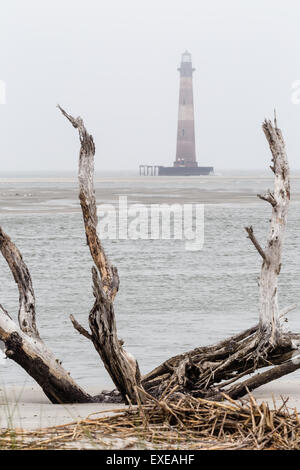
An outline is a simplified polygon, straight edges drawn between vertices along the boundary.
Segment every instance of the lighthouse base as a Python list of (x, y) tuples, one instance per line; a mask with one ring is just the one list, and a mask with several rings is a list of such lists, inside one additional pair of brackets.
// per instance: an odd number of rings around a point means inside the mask
[(210, 175), (214, 173), (214, 168), (212, 167), (170, 167), (158, 166), (158, 176), (184, 176), (205, 175)]

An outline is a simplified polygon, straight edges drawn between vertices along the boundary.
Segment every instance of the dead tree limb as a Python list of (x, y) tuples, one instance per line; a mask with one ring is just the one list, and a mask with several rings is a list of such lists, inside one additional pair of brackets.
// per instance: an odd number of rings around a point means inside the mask
[(73, 325), (74, 329), (75, 329), (81, 334), (87, 338), (87, 339), (92, 340), (92, 335), (81, 325), (80, 325), (74, 317), (73, 315), (70, 315), (70, 319)]
[[(280, 364), (266, 371), (257, 374), (249, 378), (243, 382), (238, 383), (225, 393), (232, 398), (236, 399), (243, 396), (259, 387), (297, 370), (300, 366), (299, 352), (297, 352), (295, 356)], [(221, 394), (220, 396), (215, 395), (213, 400), (222, 400)]]
[(0, 226), (0, 250), (7, 262), (17, 284), (19, 292), (19, 313), (18, 317), (19, 327), (2, 307), (0, 311), (0, 339), (5, 343), (5, 352), (7, 357), (13, 360), (21, 366), (36, 380), (52, 403), (75, 403), (92, 401), (92, 397), (83, 391), (73, 380), (67, 371), (62, 367), (60, 362), (46, 346), (40, 337), (36, 324), (35, 299), (30, 273), (24, 261), (20, 252), (16, 246)]
[[(274, 191), (257, 196), (271, 204), (272, 212), (270, 227), (266, 248), (264, 250), (256, 238), (252, 227), (245, 228), (251, 241), (263, 259), (260, 278), (260, 301), (259, 324), (255, 327), (241, 334), (223, 341), (213, 347), (198, 348), (189, 352), (170, 359), (143, 377), (142, 382), (146, 390), (155, 396), (159, 396), (170, 384), (178, 384), (178, 390), (198, 396), (203, 396), (213, 399), (220, 399), (224, 390), (227, 395), (237, 398), (247, 393), (247, 389), (254, 389), (261, 385), (300, 368), (300, 360), (293, 358), (299, 354), (300, 339), (298, 335), (285, 333), (282, 327), (283, 317), (292, 307), (279, 311), (277, 297), (277, 280), (280, 272), (283, 241), (287, 218), (290, 196), (290, 187), (289, 170), (283, 137), (275, 119), (273, 124), (269, 121), (264, 121), (263, 130), (267, 139), (272, 155), (272, 163), (271, 168), (274, 174)], [(275, 365), (271, 370), (254, 376), (241, 383), (241, 378), (254, 372), (258, 369)], [(198, 374), (194, 371), (198, 367)]]
[(19, 306), (18, 319), (21, 330), (29, 336), (39, 338), (39, 335), (36, 324), (35, 303), (35, 298), (30, 274), (27, 267), (23, 261), (21, 253), (10, 239), (0, 227), (0, 248), (3, 256), (8, 264), (18, 288), (19, 294)]
[[(79, 183), (79, 196), (84, 222), (87, 244), (96, 267), (92, 271), (95, 302), (89, 316), (89, 321), (92, 341), (115, 385), (125, 400), (129, 399), (132, 403), (136, 403), (137, 399), (143, 400), (143, 394), (138, 393), (138, 387), (141, 387), (139, 367), (134, 357), (124, 349), (122, 343), (118, 340), (113, 302), (119, 287), (119, 276), (116, 268), (109, 262), (97, 233), (97, 211), (94, 184), (94, 163), (95, 147), (93, 138), (87, 131), (81, 118), (74, 118), (58, 105), (58, 107), (62, 113), (78, 131), (80, 140), (79, 169), (78, 175)], [(87, 338), (89, 334), (73, 318), (72, 322), (76, 329)]]
[(251, 226), (249, 227), (245, 227), (245, 229), (248, 234), (248, 238), (250, 239), (257, 250), (258, 252), (265, 261), (266, 257), (266, 256), (264, 251), (257, 240), (254, 234), (253, 227)]
[(282, 332), (282, 324), (279, 313), (277, 296), (278, 290), (278, 276), (280, 272), (283, 241), (287, 220), (288, 211), (290, 199), (290, 175), (284, 140), (281, 131), (277, 126), (276, 117), (274, 127), (270, 121), (265, 120), (263, 124), (263, 130), (267, 139), (272, 155), (272, 159), (274, 171), (274, 192), (267, 197), (263, 196), (260, 197), (271, 203), (272, 209), (272, 213), (269, 233), (265, 253), (266, 257), (262, 264), (260, 279), (260, 316), (259, 318), (261, 335), (268, 339), (272, 346), (280, 345), (284, 340), (284, 336)]

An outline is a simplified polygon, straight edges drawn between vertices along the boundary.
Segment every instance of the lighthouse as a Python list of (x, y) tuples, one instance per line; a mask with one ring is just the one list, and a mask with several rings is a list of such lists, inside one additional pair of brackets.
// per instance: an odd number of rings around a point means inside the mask
[(177, 131), (176, 156), (173, 166), (168, 167), (157, 165), (140, 165), (139, 172), (141, 176), (177, 176), (210, 175), (214, 173), (214, 168), (211, 166), (199, 166), (196, 159), (195, 136), (194, 108), (193, 91), (193, 73), (195, 70), (192, 65), (191, 54), (186, 50), (181, 56), (180, 68), (176, 69), (180, 72), (179, 97), (179, 101)]
[(179, 104), (178, 114), (177, 137), (176, 159), (174, 163), (174, 167), (197, 167), (195, 144), (194, 108), (193, 93), (193, 73), (195, 70), (192, 66), (191, 54), (186, 50), (182, 55), (180, 67), (177, 69), (180, 73)]

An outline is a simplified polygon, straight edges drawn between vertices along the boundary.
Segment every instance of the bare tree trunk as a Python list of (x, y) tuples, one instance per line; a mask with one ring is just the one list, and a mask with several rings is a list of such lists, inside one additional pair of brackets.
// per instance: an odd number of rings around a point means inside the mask
[(92, 397), (83, 391), (73, 380), (61, 365), (61, 363), (45, 345), (41, 339), (36, 326), (35, 298), (30, 274), (26, 265), (18, 249), (5, 232), (0, 228), (0, 250), (7, 262), (17, 284), (19, 292), (19, 317), (18, 315), (19, 326), (14, 322), (4, 308), (1, 305), (0, 314), (0, 338), (5, 344), (5, 353), (8, 358), (12, 359), (25, 369), (28, 374), (32, 376), (41, 387), (48, 398), (54, 403), (86, 402), (92, 401)]
[[(89, 317), (91, 333), (87, 332), (71, 315), (72, 323), (79, 332), (92, 341), (112, 379), (124, 399), (133, 403), (144, 398), (137, 389), (141, 386), (138, 363), (123, 347), (123, 342), (118, 339), (113, 305), (113, 301), (119, 286), (119, 280), (117, 269), (109, 263), (97, 234), (97, 213), (93, 179), (94, 175), (94, 160), (95, 148), (92, 136), (88, 134), (80, 118), (75, 119), (68, 115), (63, 109), (59, 108), (79, 132), (81, 147), (79, 161), (79, 195), (83, 216), (87, 243), (96, 266), (93, 270), (93, 281), (95, 301)], [(19, 364), (36, 380), (52, 403), (68, 403), (116, 400), (115, 396), (102, 393), (93, 398), (81, 389), (64, 369), (60, 362), (46, 346), (39, 335), (36, 324), (35, 298), (30, 274), (20, 252), (4, 231), (0, 227), (0, 249), (10, 268), (19, 289), (19, 313), (18, 317), (19, 327), (0, 304), (0, 339), (4, 342), (6, 356)]]
[(79, 158), (79, 197), (83, 215), (86, 237), (90, 252), (96, 267), (92, 271), (95, 302), (89, 316), (90, 334), (72, 317), (71, 319), (75, 328), (86, 337), (91, 339), (109, 374), (124, 399), (133, 403), (144, 398), (136, 387), (141, 387), (139, 366), (134, 357), (123, 348), (123, 342), (118, 339), (116, 325), (113, 302), (119, 287), (119, 278), (117, 270), (108, 260), (97, 233), (97, 212), (93, 177), (94, 173), (94, 163), (95, 147), (93, 138), (87, 131), (81, 118), (74, 118), (58, 106), (63, 115), (70, 121), (74, 128), (78, 129), (81, 147)]
[[(188, 353), (173, 357), (143, 377), (142, 382), (146, 390), (154, 395), (159, 396), (169, 386), (177, 387), (177, 391), (181, 391), (199, 396), (205, 396), (212, 399), (221, 399), (223, 390), (230, 396), (237, 398), (246, 394), (248, 389), (254, 389), (281, 376), (292, 372), (300, 367), (299, 353), (300, 335), (284, 333), (282, 326), (282, 317), (296, 306), (289, 307), (282, 311), (278, 310), (277, 289), (278, 276), (280, 272), (283, 241), (287, 218), (290, 196), (290, 175), (283, 136), (274, 119), (274, 127), (270, 121), (263, 122), (263, 129), (271, 150), (273, 164), (271, 168), (275, 175), (274, 190), (258, 197), (269, 202), (272, 207), (272, 214), (266, 250), (262, 248), (256, 238), (252, 227), (245, 228), (251, 241), (263, 259), (260, 280), (260, 303), (259, 324), (255, 327), (210, 347), (198, 348)], [(272, 365), (277, 365), (273, 369), (240, 382), (240, 379), (258, 369)]]
[(273, 164), (271, 168), (275, 175), (274, 182), (274, 191), (262, 195), (258, 195), (258, 197), (270, 203), (272, 207), (272, 213), (270, 226), (266, 249), (263, 251), (260, 247), (254, 236), (252, 227), (246, 229), (250, 238), (261, 255), (263, 259), (260, 278), (260, 311), (259, 315), (260, 331), (263, 338), (269, 342), (271, 346), (276, 346), (285, 341), (281, 326), (280, 313), (278, 307), (278, 291), (277, 282), (281, 267), (282, 248), (287, 219), (290, 197), (290, 176), (284, 141), (281, 131), (277, 126), (275, 117), (275, 127), (273, 127), (270, 121), (265, 121), (263, 125), (263, 129), (272, 153), (272, 160)]

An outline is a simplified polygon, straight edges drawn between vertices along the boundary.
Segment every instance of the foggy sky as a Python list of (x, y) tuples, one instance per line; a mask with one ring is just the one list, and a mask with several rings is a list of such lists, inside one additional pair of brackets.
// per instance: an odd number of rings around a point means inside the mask
[(0, 0), (0, 78), (7, 84), (7, 104), (0, 106), (0, 172), (11, 170), (76, 170), (79, 145), (77, 133), (55, 107), (59, 102), (70, 114), (82, 116), (96, 143), (96, 166), (98, 170), (137, 169), (139, 164), (153, 164), (172, 165), (175, 158), (179, 85), (178, 67), (181, 53), (187, 48), (191, 53), (194, 67), (194, 92), (197, 160), (200, 165), (212, 165), (217, 169), (252, 169), (267, 168), (270, 156), (261, 128), (262, 119), (273, 116), (273, 108), (276, 107), (279, 123), (285, 134), (291, 167), (300, 169), (300, 105), (291, 104), (291, 83), (300, 78), (300, 3), (296, 0), (253, 0), (249, 2), (238, 0), (79, 0)]

